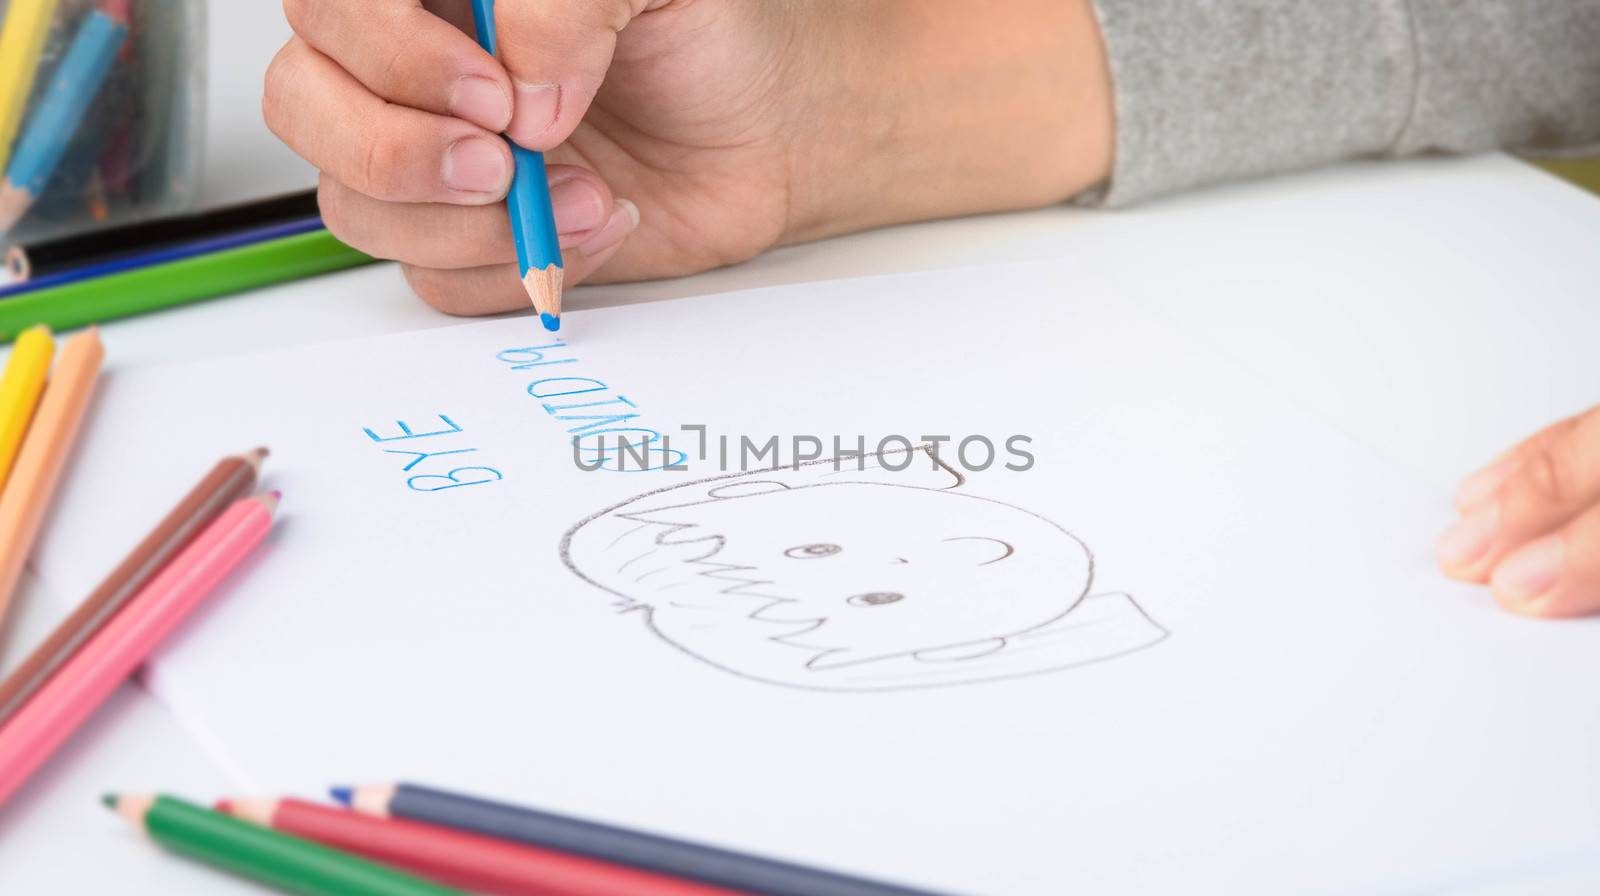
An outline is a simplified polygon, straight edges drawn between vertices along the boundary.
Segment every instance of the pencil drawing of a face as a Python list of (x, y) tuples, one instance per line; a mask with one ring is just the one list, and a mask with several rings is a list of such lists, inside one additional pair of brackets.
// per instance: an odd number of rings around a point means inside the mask
[(836, 470), (830, 462), (702, 480), (642, 495), (578, 524), (563, 542), (564, 559), (577, 574), (617, 596), (619, 609), (645, 612), (651, 629), (679, 649), (722, 669), (766, 682), (827, 690), (884, 690), (994, 680), (1079, 665), (1150, 645), (1166, 635), (1124, 594), (1090, 596), (1094, 561), (1085, 545), (1059, 526), (1026, 510), (954, 490), (963, 479), (923, 451), (902, 471), (874, 456), (861, 471), (853, 459)]

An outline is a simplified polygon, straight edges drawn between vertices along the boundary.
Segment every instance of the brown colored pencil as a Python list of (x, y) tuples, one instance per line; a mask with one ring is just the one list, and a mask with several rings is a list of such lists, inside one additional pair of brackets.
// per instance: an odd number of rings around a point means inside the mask
[(0, 727), (191, 540), (235, 501), (250, 494), (255, 486), (261, 464), (268, 452), (263, 447), (241, 455), (227, 457), (218, 462), (97, 587), (10, 675), (0, 681)]
[(64, 341), (3, 492), (0, 496), (0, 630), (26, 560), (29, 555), (90, 402), (105, 353), (96, 328), (91, 327)]

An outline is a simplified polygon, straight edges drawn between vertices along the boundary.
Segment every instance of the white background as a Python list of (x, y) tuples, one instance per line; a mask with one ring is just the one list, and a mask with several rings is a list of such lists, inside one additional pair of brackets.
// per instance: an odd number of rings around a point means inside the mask
[[(1127, 260), (1139, 291), (1192, 334), (1270, 378), (1283, 392), (1436, 487), (1443, 502), (1458, 478), (1528, 430), (1600, 400), (1600, 367), (1592, 336), (1600, 330), (1600, 284), (1595, 262), (1600, 202), (1504, 158), (1355, 167), (1291, 180), (1224, 189), (1128, 212), (1101, 214), (1064, 208), (899, 228), (775, 252), (738, 269), (664, 283), (578, 292), (573, 305), (606, 305), (817, 279), (939, 267), (960, 250), (988, 260), (1026, 259), (1093, 250), (1099, 235), (1129, 226), (1149, 230), (1149, 253)], [(0, 891), (17, 892), (217, 893), (228, 883), (210, 872), (160, 857), (95, 804), (102, 789), (166, 790), (205, 800), (226, 790), (226, 781), (153, 699), (129, 686), (0, 815)], [(396, 270), (384, 266), (112, 325), (106, 335), (112, 365), (125, 366), (453, 323), (408, 296)], [(206, 199), (218, 203), (311, 185), (314, 176), (260, 126), (260, 74), (287, 33), (276, 1), (212, 3), (211, 94)], [(1426, 177), (1434, 191), (1410, 192), (1415, 207), (1391, 210), (1396, 221), (1425, 221), (1384, 253), (1329, 213), (1328, 197), (1350, 178), (1405, 180)], [(1543, 856), (1472, 886), (1485, 892), (1592, 892), (1599, 881), (1596, 856)], [(71, 601), (33, 586), (18, 597), (22, 611), (7, 633), (3, 662), (14, 663)], [(1277, 205), (1276, 213), (1227, 234), (1241, 252), (1220, 252), (1190, 226), (1195, 216), (1239, 201)], [(1439, 266), (1469, 266), (1479, 288), (1445, 295), (1428, 287)], [(1415, 283), (1414, 302), (1376, 301), (1373, 277)], [(1289, 266), (1315, 270), (1321, 289), (1276, 292), (1263, 286), (1302, 281)], [(1505, 252), (1465, 258), (1451, 249), (1460, 240), (1481, 244), (1489, 233)], [(1583, 687), (1557, 681), (1580, 707), (1593, 704)], [(1369, 210), (1353, 206), (1342, 212), (1353, 225)], [(1195, 281), (1209, 284), (1203, 299), (1187, 289)]]

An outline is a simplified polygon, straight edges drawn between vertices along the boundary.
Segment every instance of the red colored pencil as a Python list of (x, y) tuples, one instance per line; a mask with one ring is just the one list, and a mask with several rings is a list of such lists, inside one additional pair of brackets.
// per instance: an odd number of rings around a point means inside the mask
[(407, 870), (444, 884), (496, 896), (629, 896), (646, 893), (656, 896), (735, 896), (735, 891), (563, 853), (416, 822), (375, 817), (294, 799), (272, 800), (220, 800), (217, 810), (295, 836)]

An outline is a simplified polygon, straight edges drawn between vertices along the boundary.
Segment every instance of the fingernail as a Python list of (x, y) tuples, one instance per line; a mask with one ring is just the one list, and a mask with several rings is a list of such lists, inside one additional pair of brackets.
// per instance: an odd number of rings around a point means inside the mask
[(551, 199), (558, 232), (572, 234), (590, 230), (601, 226), (606, 222), (607, 212), (603, 196), (591, 183), (578, 176), (555, 183), (551, 189)]
[(450, 146), (445, 155), (443, 170), (443, 182), (450, 188), (459, 191), (481, 193), (502, 193), (508, 185), (510, 174), (506, 159), (507, 153), (503, 144), (489, 137), (469, 137), (458, 141)]
[(504, 90), (495, 81), (479, 76), (464, 76), (456, 81), (449, 102), (449, 110), (454, 115), (496, 132), (503, 131), (511, 116), (511, 103)]
[(1493, 494), (1504, 483), (1520, 464), (1520, 458), (1513, 454), (1501, 458), (1466, 478), (1459, 487), (1456, 499), (1457, 507), (1464, 511), (1469, 510)]
[(616, 205), (626, 213), (629, 219), (628, 230), (630, 233), (638, 228), (641, 220), (640, 212), (636, 204), (629, 200), (625, 199), (616, 199)]
[(579, 245), (578, 251), (586, 255), (594, 255), (602, 252), (621, 242), (627, 235), (637, 228), (639, 221), (639, 213), (637, 207), (631, 202), (625, 199), (617, 199), (613, 210), (604, 225)]
[(516, 97), (515, 109), (507, 132), (520, 143), (533, 143), (554, 125), (560, 110), (560, 86), (554, 83), (531, 83), (516, 81), (514, 85)]
[(1521, 602), (1533, 600), (1549, 591), (1560, 577), (1565, 557), (1565, 540), (1557, 533), (1539, 539), (1520, 548), (1499, 563), (1491, 578), (1492, 588), (1502, 596)]
[(1442, 536), (1437, 546), (1437, 555), (1440, 565), (1450, 571), (1461, 571), (1475, 562), (1485, 554), (1495, 533), (1498, 520), (1498, 505), (1491, 504), (1470, 514), (1458, 522)]

